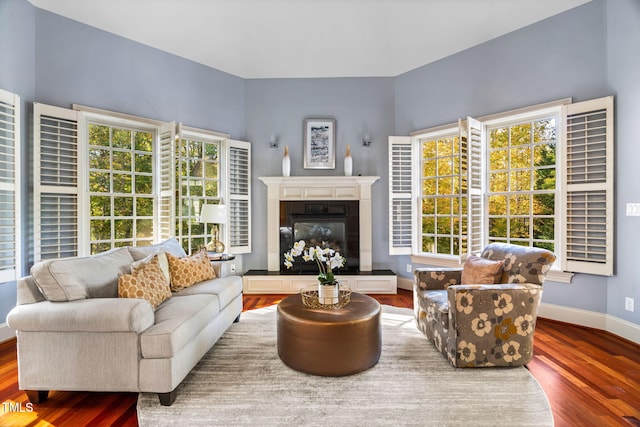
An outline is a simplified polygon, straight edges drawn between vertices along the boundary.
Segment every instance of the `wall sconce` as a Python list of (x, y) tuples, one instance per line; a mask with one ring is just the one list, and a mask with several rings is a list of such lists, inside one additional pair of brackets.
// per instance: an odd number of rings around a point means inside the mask
[(272, 134), (269, 140), (269, 147), (272, 148), (277, 148), (279, 144), (277, 135), (276, 134)]
[(362, 139), (363, 146), (368, 147), (370, 146), (371, 142), (371, 137), (369, 133), (364, 133)]

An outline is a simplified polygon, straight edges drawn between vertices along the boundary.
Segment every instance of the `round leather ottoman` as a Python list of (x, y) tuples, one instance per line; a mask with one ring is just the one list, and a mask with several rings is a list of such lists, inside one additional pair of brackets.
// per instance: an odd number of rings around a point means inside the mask
[(279, 356), (284, 363), (295, 370), (321, 376), (341, 376), (353, 374), (370, 368), (378, 362), (381, 350), (380, 304), (374, 299), (362, 294), (352, 293), (350, 303), (342, 309), (316, 309), (305, 306), (302, 302), (300, 295), (292, 295), (281, 301), (277, 308), (277, 343)]

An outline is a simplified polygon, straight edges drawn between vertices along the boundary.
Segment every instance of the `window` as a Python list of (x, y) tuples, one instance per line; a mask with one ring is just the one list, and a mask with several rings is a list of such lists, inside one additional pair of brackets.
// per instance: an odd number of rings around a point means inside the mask
[[(194, 129), (173, 123), (165, 123), (82, 107), (77, 111), (34, 103), (35, 167), (34, 191), (35, 197), (35, 261), (64, 256), (85, 255), (127, 245), (147, 245), (176, 236), (188, 252), (201, 246), (210, 234), (210, 225), (206, 228), (199, 221), (200, 207), (205, 203), (231, 202), (233, 211), (228, 223), (232, 236), (237, 229), (240, 239), (226, 238), (228, 251), (236, 254), (250, 251), (249, 238), (249, 143), (228, 140), (228, 135)], [(231, 149), (240, 150), (241, 156), (229, 154)]]
[(498, 124), (487, 125), (487, 210), (485, 214), (488, 220), (487, 238), (489, 242), (501, 242), (527, 246), (541, 247), (555, 252), (556, 180), (556, 155), (558, 110), (556, 114), (535, 119), (508, 119)]
[(609, 97), (581, 103), (550, 104), (476, 120), (469, 118), (456, 124), (417, 132), (411, 137), (390, 137), (390, 254), (412, 254), (431, 264), (449, 266), (458, 264), (460, 255), (479, 251), (491, 241), (546, 248), (555, 252), (558, 257), (556, 268), (566, 271), (611, 275), (613, 262), (612, 202), (613, 192), (613, 98)]
[(21, 200), (20, 175), (20, 100), (19, 96), (0, 89), (0, 283), (16, 280), (22, 274), (21, 251), (21, 226), (19, 213)]
[(464, 196), (467, 192), (467, 178), (464, 174), (463, 161), (465, 161), (463, 154), (466, 150), (466, 141), (461, 139), (457, 132), (438, 136), (430, 135), (419, 139), (420, 163), (420, 178), (421, 252), (449, 255), (459, 255), (467, 251), (467, 242), (465, 230), (467, 229), (467, 200)]
[(90, 122), (88, 127), (89, 234), (90, 253), (94, 254), (116, 247), (135, 245), (141, 246), (151, 244), (154, 240), (154, 204), (155, 200), (153, 180), (154, 172), (154, 162), (153, 151), (155, 132), (138, 128), (130, 128)]
[(200, 211), (203, 204), (219, 204), (221, 200), (220, 158), (222, 138), (204, 134), (191, 132), (180, 126), (176, 142), (175, 171), (176, 187), (175, 235), (188, 253), (194, 252), (210, 239), (212, 224), (207, 224), (207, 229), (199, 220)]

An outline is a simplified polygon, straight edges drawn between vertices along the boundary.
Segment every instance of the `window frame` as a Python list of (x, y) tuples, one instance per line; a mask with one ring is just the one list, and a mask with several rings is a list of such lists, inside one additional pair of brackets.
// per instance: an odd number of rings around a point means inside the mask
[[(489, 191), (490, 173), (489, 163), (490, 153), (489, 141), (490, 135), (490, 130), (499, 127), (506, 127), (551, 117), (556, 118), (556, 160), (555, 164), (556, 180), (554, 193), (554, 214), (555, 218), (561, 218), (564, 211), (564, 206), (562, 199), (563, 181), (562, 183), (563, 169), (562, 159), (564, 158), (563, 125), (561, 105), (554, 107), (544, 108), (523, 113), (511, 114), (506, 113), (490, 120), (483, 121), (484, 133), (483, 147), (485, 160), (483, 174), (486, 183), (483, 193), (485, 208), (483, 214), (484, 228), (483, 245), (487, 244), (490, 239), (489, 232), (489, 198), (492, 193)], [(557, 260), (551, 270), (559, 270), (563, 264), (564, 242), (562, 235), (562, 221), (554, 221), (554, 251)], [(532, 166), (529, 170), (535, 170)], [(532, 194), (536, 190), (530, 190)], [(512, 193), (511, 189), (508, 193)]]
[[(82, 135), (80, 142), (83, 148), (84, 164), (82, 176), (86, 183), (85, 189), (86, 199), (82, 206), (86, 211), (87, 220), (85, 224), (88, 248), (84, 248), (89, 254), (93, 253), (92, 245), (106, 244), (114, 248), (122, 246), (137, 245), (142, 242), (150, 244), (157, 240), (158, 228), (155, 220), (158, 207), (157, 186), (157, 179), (158, 173), (156, 164), (158, 132), (156, 126), (147, 125), (143, 122), (133, 120), (113, 119), (108, 116), (88, 114), (81, 119)], [(90, 149), (102, 146), (92, 146), (90, 142), (89, 129), (91, 125), (108, 127), (110, 131), (110, 143), (112, 139), (113, 129), (151, 134), (151, 172), (141, 174), (136, 172), (134, 162), (132, 160), (129, 171), (125, 173), (121, 170), (111, 168), (103, 169), (113, 177), (114, 174), (130, 176), (132, 181), (132, 190), (135, 190), (135, 176), (151, 176), (151, 193), (139, 193), (135, 191), (128, 193), (115, 193), (113, 185), (108, 193), (91, 192), (91, 173), (98, 170), (91, 167), (90, 156)], [(90, 199), (94, 197), (109, 197), (111, 214), (100, 216), (111, 222), (111, 231), (109, 240), (102, 239), (95, 241), (91, 239), (91, 221), (96, 217), (92, 216)], [(142, 238), (137, 236), (137, 222), (140, 218), (136, 214), (136, 203), (137, 199), (152, 199), (152, 215), (146, 215), (143, 219), (152, 221), (152, 238)], [(133, 202), (131, 218), (119, 216), (114, 214), (116, 198), (132, 196)], [(132, 221), (133, 234), (130, 238), (118, 239), (115, 235), (115, 222), (122, 218)], [(134, 156), (142, 151), (136, 149), (133, 145), (127, 149), (115, 147), (111, 144), (106, 148), (110, 153), (110, 158), (115, 153), (124, 153), (129, 152)], [(104, 251), (100, 250), (95, 253)]]
[[(223, 204), (225, 196), (224, 179), (224, 165), (226, 161), (224, 150), (224, 143), (228, 136), (214, 132), (205, 131), (188, 127), (178, 124), (175, 142), (176, 146), (174, 150), (175, 193), (174, 234), (187, 253), (191, 253), (198, 248), (193, 246), (193, 241), (202, 240), (202, 245), (206, 244), (210, 237), (213, 224), (202, 224), (203, 232), (199, 233), (193, 230), (189, 224), (186, 234), (180, 224), (184, 221), (191, 223), (199, 223), (199, 217), (202, 204)], [(210, 182), (215, 182), (217, 186), (217, 195), (209, 196), (205, 194), (197, 195), (188, 194), (184, 195), (182, 191), (182, 180), (187, 180), (187, 187), (189, 187), (189, 175), (181, 175), (181, 169), (183, 158), (189, 161), (191, 157), (182, 158), (181, 151), (183, 141), (192, 141), (203, 144), (210, 144), (216, 146), (217, 154), (217, 177), (213, 179), (205, 177), (194, 177), (196, 181), (201, 179), (203, 183)], [(182, 215), (183, 199), (192, 200), (197, 207), (191, 215)], [(220, 226), (220, 239), (227, 245), (226, 231), (224, 226)]]

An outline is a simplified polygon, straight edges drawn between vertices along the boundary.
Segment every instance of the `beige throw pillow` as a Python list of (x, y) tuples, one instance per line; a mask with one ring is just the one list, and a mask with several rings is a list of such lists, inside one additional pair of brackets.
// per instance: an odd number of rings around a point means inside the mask
[(490, 260), (474, 255), (470, 255), (465, 262), (462, 273), (461, 284), (488, 284), (501, 283), (504, 261), (498, 261)]
[(168, 284), (156, 257), (147, 262), (130, 274), (121, 275), (118, 280), (118, 296), (122, 298), (138, 298), (146, 300), (153, 306), (154, 310), (164, 301), (172, 296), (171, 290)]
[(169, 253), (167, 255), (171, 280), (171, 290), (175, 292), (193, 285), (202, 281), (215, 278), (215, 271), (209, 259), (206, 251), (201, 251), (189, 257), (179, 258)]

